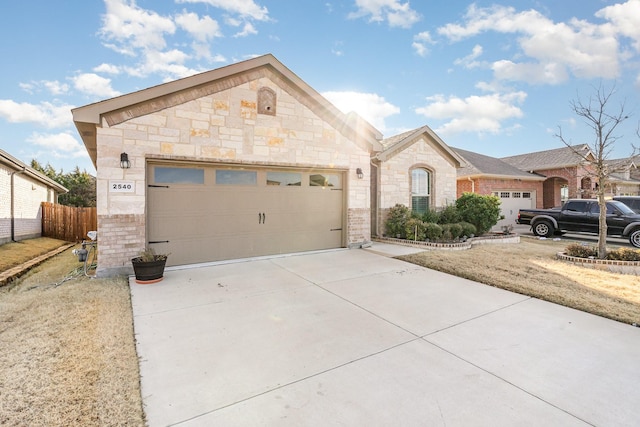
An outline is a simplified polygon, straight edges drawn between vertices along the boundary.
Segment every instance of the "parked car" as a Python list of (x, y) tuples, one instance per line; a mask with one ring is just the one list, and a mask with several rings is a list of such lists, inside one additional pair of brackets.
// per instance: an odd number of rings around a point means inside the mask
[[(596, 199), (569, 199), (562, 205), (561, 209), (520, 209), (516, 223), (530, 225), (535, 235), (544, 237), (565, 232), (598, 234), (599, 228), (599, 216), (600, 208)], [(607, 224), (607, 235), (628, 238), (632, 246), (640, 248), (640, 215), (620, 201), (612, 200), (606, 202), (607, 212), (606, 216)]]
[(639, 213), (640, 213), (640, 196), (616, 196), (612, 198), (625, 204), (631, 208), (634, 212)]

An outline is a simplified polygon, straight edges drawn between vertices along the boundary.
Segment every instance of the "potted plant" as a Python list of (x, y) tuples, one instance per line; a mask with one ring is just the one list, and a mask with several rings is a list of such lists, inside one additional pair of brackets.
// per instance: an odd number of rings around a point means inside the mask
[(168, 254), (156, 254), (153, 249), (147, 247), (139, 253), (137, 257), (132, 258), (132, 264), (134, 271), (136, 282), (140, 284), (149, 284), (158, 282), (162, 280)]

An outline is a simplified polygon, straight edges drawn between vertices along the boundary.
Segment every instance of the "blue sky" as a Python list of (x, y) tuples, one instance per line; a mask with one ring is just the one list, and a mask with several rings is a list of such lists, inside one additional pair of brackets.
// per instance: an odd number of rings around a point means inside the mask
[(593, 134), (571, 110), (569, 101), (591, 97), (595, 87), (615, 88), (613, 111), (623, 102), (630, 117), (615, 135), (620, 137), (610, 158), (626, 157), (640, 141), (636, 134), (640, 113), (640, 0), (617, 1), (599, 0), (476, 1), (332, 0), (115, 0), (73, 2), (34, 1), (4, 2), (0, 19), (0, 54), (3, 64), (0, 85), (0, 148), (28, 164), (33, 158), (69, 173), (76, 167), (95, 172), (73, 124), (70, 109), (271, 52), (290, 69), (346, 113), (354, 109), (388, 137), (427, 124), (449, 145), (496, 157), (562, 147), (555, 135), (561, 126), (563, 134), (574, 143), (593, 142)]

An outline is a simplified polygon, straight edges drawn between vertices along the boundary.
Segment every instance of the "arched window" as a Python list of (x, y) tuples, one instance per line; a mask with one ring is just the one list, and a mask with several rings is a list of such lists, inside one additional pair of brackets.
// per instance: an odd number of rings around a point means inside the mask
[(431, 173), (427, 170), (420, 168), (411, 170), (411, 179), (412, 177), (411, 186), (411, 207), (412, 211), (422, 214), (428, 211), (431, 205), (431, 190), (432, 180)]

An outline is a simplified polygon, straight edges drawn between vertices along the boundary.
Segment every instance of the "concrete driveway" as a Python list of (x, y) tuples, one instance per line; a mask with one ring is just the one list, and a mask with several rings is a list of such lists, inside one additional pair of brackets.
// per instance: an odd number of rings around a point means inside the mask
[(139, 285), (130, 280), (143, 400), (149, 425), (212, 426), (468, 426), (559, 425), (640, 426), (638, 387), (640, 379), (640, 329), (627, 325), (409, 264), (383, 255), (403, 253), (407, 248), (375, 243), (371, 249), (340, 250), (166, 271), (164, 281), (153, 285)]

